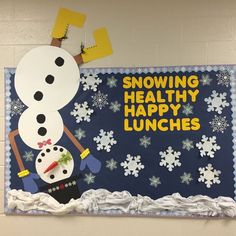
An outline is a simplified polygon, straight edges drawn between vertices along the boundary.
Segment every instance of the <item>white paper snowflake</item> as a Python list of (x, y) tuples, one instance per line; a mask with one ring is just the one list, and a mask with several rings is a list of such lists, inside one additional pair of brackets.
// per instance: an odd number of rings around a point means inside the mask
[(157, 186), (161, 184), (160, 177), (152, 176), (153, 177), (149, 178), (150, 184), (150, 186), (152, 186), (156, 188), (159, 187)]
[(110, 76), (112, 77), (107, 78), (107, 85), (110, 89), (111, 88), (117, 87), (117, 80), (114, 76)]
[(181, 183), (189, 185), (193, 179), (191, 175), (191, 173), (187, 173), (185, 171), (181, 177), (180, 175)]
[(191, 114), (193, 114), (193, 106), (188, 103), (188, 104), (182, 106), (183, 108), (182, 113), (186, 115), (187, 116)]
[(111, 147), (118, 142), (114, 139), (113, 135), (114, 133), (113, 131), (109, 131), (107, 132), (102, 129), (100, 129), (100, 132), (98, 136), (93, 138), (94, 142), (95, 140), (97, 144), (97, 150), (107, 150), (105, 151), (109, 152), (111, 151)]
[(92, 95), (92, 105), (97, 108), (101, 109), (105, 107), (108, 103), (108, 95), (100, 92), (99, 90), (93, 97)]
[(83, 85), (83, 89), (84, 91), (89, 90), (97, 91), (97, 89), (98, 85), (103, 81), (96, 75), (98, 74), (86, 73), (81, 77), (81, 81)]
[(120, 111), (121, 107), (121, 104), (117, 101), (113, 101), (115, 102), (111, 102), (109, 108), (111, 110), (115, 113), (119, 111)]
[(115, 169), (117, 169), (117, 163), (113, 158), (111, 159), (106, 161), (106, 168), (107, 168), (112, 171)]
[(217, 150), (220, 150), (220, 146), (217, 145), (216, 140), (216, 136), (208, 137), (204, 135), (202, 135), (201, 142), (196, 143), (196, 147), (200, 150), (200, 154), (203, 158), (203, 156), (208, 156), (212, 158), (214, 158), (214, 155)]
[(21, 157), (27, 162), (35, 160), (34, 159), (34, 155), (32, 151), (25, 151), (24, 155)]
[(124, 169), (124, 174), (125, 176), (132, 175), (136, 177), (138, 177), (140, 169), (144, 169), (144, 165), (142, 164), (140, 158), (141, 160), (141, 156), (140, 155), (134, 156), (129, 155), (131, 154), (127, 154), (127, 157), (125, 161), (120, 164)]
[(12, 116), (17, 115), (21, 115), (25, 106), (24, 105), (20, 100), (21, 99), (15, 99), (11, 101), (10, 104), (10, 115)]
[(84, 182), (85, 181), (89, 186), (89, 184), (93, 184), (95, 181), (95, 175), (94, 175), (91, 173), (87, 174), (85, 174)]
[(76, 119), (76, 123), (80, 123), (81, 121), (85, 121), (90, 122), (91, 119), (90, 118), (91, 114), (95, 111), (94, 110), (89, 108), (88, 104), (86, 101), (81, 104), (75, 103), (74, 104), (74, 110), (73, 110), (69, 113), (74, 116)]
[(207, 111), (209, 112), (211, 111), (215, 111), (219, 114), (221, 114), (223, 109), (224, 108), (228, 106), (229, 106), (229, 104), (226, 100), (226, 95), (228, 95), (224, 92), (225, 93), (218, 93), (214, 90), (213, 89), (211, 96), (207, 98), (204, 99), (205, 103), (206, 101), (208, 105)]
[(200, 177), (198, 178), (198, 182), (203, 182), (205, 183), (207, 188), (209, 188), (214, 184), (220, 184), (221, 182), (219, 178), (219, 176), (221, 173), (221, 171), (213, 168), (212, 164), (209, 164), (205, 167), (201, 167), (198, 169), (200, 173)]
[(161, 160), (159, 164), (160, 166), (164, 166), (171, 172), (175, 166), (181, 166), (181, 164), (179, 160), (181, 154), (182, 153), (178, 151), (174, 151), (172, 147), (170, 145), (166, 151), (160, 151), (159, 154), (161, 156)]
[(188, 139), (188, 138), (182, 141), (182, 148), (188, 151), (189, 151), (194, 148), (193, 141)]
[(210, 84), (212, 80), (208, 74), (204, 75), (203, 74), (200, 80), (200, 82), (203, 86), (207, 85), (211, 85)]
[(221, 71), (220, 71), (216, 74), (217, 78), (218, 85), (222, 85), (228, 87), (230, 84), (231, 75), (229, 71), (225, 70)]
[(143, 136), (143, 137), (139, 139), (140, 142), (140, 146), (145, 147), (143, 148), (147, 148), (150, 144), (151, 146), (151, 137)]
[(224, 133), (224, 132), (229, 125), (227, 122), (227, 120), (225, 116), (224, 117), (220, 116), (217, 116), (215, 115), (211, 122), (209, 122), (211, 126), (213, 132), (219, 132)]
[(75, 131), (75, 135), (74, 135), (78, 140), (82, 140), (81, 139), (86, 137), (86, 135), (85, 131), (80, 128), (76, 130)]

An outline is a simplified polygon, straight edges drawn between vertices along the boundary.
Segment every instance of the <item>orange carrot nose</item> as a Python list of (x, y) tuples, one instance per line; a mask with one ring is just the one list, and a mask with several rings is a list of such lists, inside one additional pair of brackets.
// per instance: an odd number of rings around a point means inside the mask
[(48, 166), (44, 172), (45, 173), (46, 173), (52, 170), (58, 166), (58, 162), (56, 161), (53, 162)]

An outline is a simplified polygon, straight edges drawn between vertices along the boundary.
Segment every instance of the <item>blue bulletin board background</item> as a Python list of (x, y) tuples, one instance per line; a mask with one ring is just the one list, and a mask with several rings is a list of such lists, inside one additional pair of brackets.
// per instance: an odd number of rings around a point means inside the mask
[[(85, 147), (89, 147), (94, 156), (102, 162), (101, 171), (97, 174), (93, 174), (87, 169), (79, 171), (80, 160), (78, 151), (64, 134), (58, 144), (66, 147), (74, 157), (75, 167), (72, 175), (82, 174), (82, 178), (78, 180), (78, 187), (82, 193), (90, 189), (104, 188), (110, 191), (120, 191), (127, 190), (133, 195), (143, 195), (155, 199), (178, 192), (185, 197), (201, 194), (211, 197), (225, 196), (235, 198), (234, 148), (232, 124), (233, 120), (232, 93), (232, 82), (235, 78), (235, 65), (225, 66), (204, 66), (137, 68), (112, 68), (80, 69), (81, 77), (90, 74), (97, 77), (103, 81), (97, 87), (97, 91), (84, 90), (81, 82), (78, 92), (71, 102), (59, 111), (63, 118), (64, 123), (68, 128), (80, 141)], [(197, 75), (200, 80), (198, 88), (200, 92), (197, 98), (197, 102), (192, 104), (193, 108), (193, 113), (186, 116), (199, 118), (201, 127), (199, 131), (170, 131), (164, 132), (158, 131), (125, 132), (123, 128), (124, 117), (123, 78), (127, 76), (159, 76), (161, 75), (180, 75)], [(19, 99), (14, 88), (14, 75), (15, 69), (7, 68), (5, 72), (6, 96), (6, 190), (23, 188), (22, 181), (17, 176), (19, 170), (7, 138), (8, 132), (17, 129), (20, 114), (27, 108)], [(204, 99), (210, 97), (214, 89), (219, 93), (227, 93), (226, 100), (231, 104), (224, 108), (221, 116), (225, 116), (229, 125), (223, 132), (213, 132), (210, 123), (216, 114), (215, 112), (207, 112), (207, 104)], [(165, 167), (159, 165), (161, 159), (158, 152), (166, 150), (170, 145), (175, 150), (181, 152), (181, 167), (175, 167), (171, 172)], [(217, 143), (222, 149), (215, 151), (215, 158), (201, 157), (196, 144), (201, 141), (202, 135), (211, 136), (216, 136)], [(204, 183), (198, 181), (199, 175), (198, 168), (207, 166), (210, 162), (216, 170), (220, 170), (220, 184), (214, 184), (208, 189)], [(36, 172), (34, 161), (38, 154), (38, 150), (32, 150), (24, 144), (22, 140), (18, 137), (17, 142), (20, 151), (23, 155), (24, 163), (27, 169), (34, 173)], [(134, 156), (141, 155), (141, 164), (145, 167), (140, 170), (137, 177), (132, 175), (124, 176), (124, 167), (120, 164), (126, 161), (127, 154)], [(86, 101), (94, 111), (89, 122), (83, 121), (76, 123), (75, 117), (71, 115), (75, 102), (80, 104)], [(112, 146), (110, 153), (103, 150), (97, 150), (97, 144), (94, 140), (101, 130), (114, 132), (113, 136), (117, 143)], [(231, 86), (219, 84), (217, 73), (228, 71), (230, 76)], [(100, 91), (105, 96), (106, 104), (101, 108), (94, 106), (94, 96)], [(194, 147), (189, 150), (183, 148), (183, 141), (187, 139), (193, 141)], [(140, 145), (140, 140), (145, 136), (151, 139), (147, 146)], [(181, 177), (186, 173), (191, 175), (190, 181), (184, 182)], [(201, 80), (206, 75), (210, 80), (210, 85), (204, 84)], [(114, 101), (121, 105), (118, 111), (114, 112)], [(40, 178), (37, 182), (38, 186), (46, 185)], [(186, 117), (181, 111), (178, 118)], [(168, 119), (172, 116), (168, 114), (164, 117)], [(111, 165), (111, 159), (113, 159), (113, 169)], [(157, 182), (152, 182), (154, 176)], [(15, 110), (13, 106), (19, 107)]]

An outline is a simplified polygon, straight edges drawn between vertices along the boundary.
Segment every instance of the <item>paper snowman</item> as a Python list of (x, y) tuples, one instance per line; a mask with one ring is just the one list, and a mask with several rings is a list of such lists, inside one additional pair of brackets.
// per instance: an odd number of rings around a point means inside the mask
[[(82, 146), (65, 125), (59, 111), (71, 101), (77, 92), (80, 84), (80, 74), (78, 65), (78, 61), (83, 62), (81, 55), (73, 56), (61, 48), (61, 39), (57, 39), (53, 38), (51, 45), (38, 47), (30, 51), (22, 58), (17, 67), (15, 75), (15, 88), (18, 95), (22, 102), (28, 107), (19, 118), (18, 129), (10, 132), (9, 137), (12, 149), (17, 161), (20, 171), (17, 175), (23, 180), (24, 190), (34, 193), (38, 191), (38, 187), (34, 180), (40, 177), (44, 181), (49, 184), (56, 183), (71, 176), (74, 169), (74, 161), (81, 161), (80, 170), (87, 168), (94, 173), (99, 173), (101, 166), (101, 162), (91, 155), (90, 150)], [(17, 134), (28, 147), (38, 150), (39, 153), (35, 161), (35, 168), (38, 174), (32, 173), (25, 168), (15, 140)], [(56, 144), (61, 138), (64, 133), (65, 133), (81, 154), (76, 157), (72, 157), (71, 153), (64, 147)], [(76, 13), (63, 9), (61, 13), (75, 14), (73, 16), (77, 16)]]

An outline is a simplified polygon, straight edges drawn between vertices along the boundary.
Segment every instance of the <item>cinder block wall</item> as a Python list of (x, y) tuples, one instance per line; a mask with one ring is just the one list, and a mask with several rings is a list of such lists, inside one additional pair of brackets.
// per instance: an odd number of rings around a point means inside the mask
[(68, 217), (42, 217), (4, 216), (3, 210), (4, 162), (4, 87), (3, 83), (4, 79), (3, 72), (3, 67), (15, 67), (23, 55), (32, 48), (50, 43), (50, 33), (59, 7), (66, 7), (87, 14), (87, 20), (84, 28), (80, 30), (71, 27), (69, 33), (69, 39), (64, 42), (63, 47), (72, 53), (77, 54), (81, 41), (87, 45), (93, 43), (92, 30), (105, 25), (109, 32), (114, 51), (112, 56), (84, 65), (88, 67), (153, 66), (163, 65), (236, 64), (236, 0), (230, 0), (107, 0), (0, 0), (0, 131), (0, 234), (4, 236), (19, 235), (48, 235), (52, 236), (71, 235), (136, 235), (192, 235), (225, 235), (230, 236), (236, 234), (236, 221), (216, 220), (168, 219), (146, 218)]

